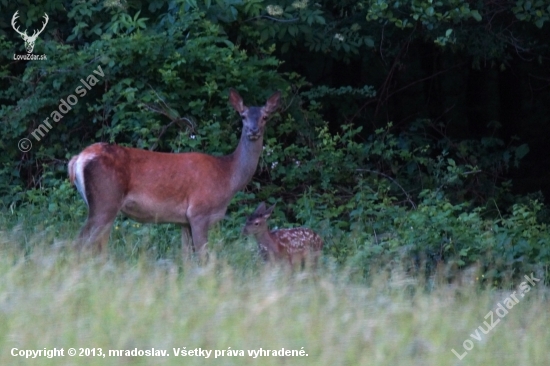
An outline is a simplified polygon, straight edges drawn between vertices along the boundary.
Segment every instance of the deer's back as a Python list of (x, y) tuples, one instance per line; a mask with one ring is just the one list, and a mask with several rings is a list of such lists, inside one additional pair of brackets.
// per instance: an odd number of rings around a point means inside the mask
[(272, 238), (289, 254), (299, 253), (307, 251), (321, 251), (323, 244), (322, 238), (312, 230), (308, 228), (293, 228), (291, 229), (281, 229), (273, 231), (271, 233)]
[(156, 152), (102, 143), (97, 143), (88, 147), (80, 154), (88, 157), (90, 167), (87, 172), (101, 176), (107, 172), (112, 172), (108, 176), (117, 182), (117, 186), (123, 196), (122, 211), (129, 216), (139, 221), (146, 222), (187, 222), (187, 217), (191, 214), (211, 213), (219, 211), (219, 216), (223, 216), (226, 207), (233, 194), (226, 189), (230, 181), (229, 171), (232, 163), (227, 157), (217, 157), (206, 154), (194, 152), (175, 154)]

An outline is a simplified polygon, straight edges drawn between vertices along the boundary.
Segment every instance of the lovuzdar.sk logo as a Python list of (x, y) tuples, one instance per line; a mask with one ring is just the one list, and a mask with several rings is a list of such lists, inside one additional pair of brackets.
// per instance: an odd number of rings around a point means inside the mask
[(19, 16), (17, 10), (12, 17), (11, 24), (14, 30), (21, 36), (24, 41), (27, 54), (19, 55), (14, 54), (14, 60), (45, 60), (47, 59), (46, 55), (36, 55), (32, 54), (38, 36), (42, 33), (46, 26), (49, 20), (48, 15), (44, 12), (44, 17), (45, 21), (42, 27), (39, 31), (35, 30), (31, 36), (28, 35), (26, 28), (24, 32), (19, 31), (19, 26), (16, 26), (16, 21)]

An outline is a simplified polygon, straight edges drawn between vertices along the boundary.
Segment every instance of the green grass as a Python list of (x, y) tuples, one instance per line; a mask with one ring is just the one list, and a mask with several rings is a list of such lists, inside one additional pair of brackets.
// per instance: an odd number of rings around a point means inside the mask
[[(3, 220), (0, 230), (0, 365), (286, 365), (547, 365), (550, 340), (549, 291), (541, 282), (532, 288), (487, 335), (480, 332), (481, 340), (477, 341), (470, 336), (485, 320), (485, 315), (519, 286), (519, 282), (510, 283), (507, 289), (482, 289), (466, 282), (442, 285), (437, 281), (426, 281), (401, 271), (398, 266), (387, 266), (366, 280), (356, 278), (357, 268), (337, 267), (326, 257), (317, 273), (300, 272), (292, 274), (279, 267), (265, 266), (257, 260), (254, 242), (239, 239), (234, 232), (225, 233), (224, 226), (212, 230), (209, 262), (201, 267), (192, 261), (181, 261), (179, 254), (179, 232), (170, 226), (136, 227), (123, 221), (116, 221), (119, 228), (112, 234), (110, 255), (105, 258), (75, 255), (68, 239), (74, 236), (80, 223), (77, 219), (52, 227), (34, 218), (27, 220)], [(24, 350), (64, 348), (65, 357), (28, 359), (10, 355), (13, 348)], [(149, 350), (167, 350), (169, 357), (108, 357), (109, 350)], [(277, 356), (249, 357), (248, 350), (303, 350), (308, 355), (300, 357)], [(101, 348), (106, 357), (69, 357), (66, 352), (71, 348)], [(173, 348), (200, 349), (213, 351), (210, 357), (175, 357)], [(214, 351), (244, 350), (244, 356), (214, 358)], [(472, 340), (473, 348), (460, 362), (451, 350), (464, 354), (463, 341)]]

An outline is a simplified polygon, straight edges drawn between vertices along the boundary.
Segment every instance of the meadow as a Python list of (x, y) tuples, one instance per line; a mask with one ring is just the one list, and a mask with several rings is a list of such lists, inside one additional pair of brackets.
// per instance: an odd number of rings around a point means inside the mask
[[(222, 230), (213, 230), (209, 246), (210, 256), (207, 264), (199, 265), (193, 260), (182, 260), (177, 249), (168, 250), (160, 257), (153, 243), (159, 236), (146, 236), (132, 223), (117, 221), (108, 256), (78, 255), (72, 248), (71, 237), (77, 233), (78, 220), (47, 230), (36, 219), (18, 223), (4, 219), (0, 233), (0, 365), (13, 365), (293, 365), (547, 365), (550, 334), (548, 309), (550, 293), (541, 280), (520, 296), (520, 282), (512, 282), (498, 288), (480, 286), (475, 274), (461, 281), (450, 282), (404, 272), (398, 263), (381, 264), (379, 270), (367, 278), (359, 278), (351, 267), (335, 264), (327, 255), (317, 272), (307, 271), (292, 273), (279, 266), (263, 265), (256, 256), (254, 243), (240, 238), (229, 240), (222, 235)], [(50, 350), (63, 348), (64, 356), (28, 358), (11, 355), (28, 350)], [(515, 290), (518, 301), (501, 319), (496, 309)], [(154, 350), (167, 352), (166, 356), (139, 356), (134, 354)], [(148, 226), (171, 233), (165, 226)], [(74, 348), (78, 355), (68, 356), (69, 348)], [(495, 326), (485, 334), (480, 328), (488, 330), (487, 323)], [(180, 242), (178, 235), (170, 241)]]

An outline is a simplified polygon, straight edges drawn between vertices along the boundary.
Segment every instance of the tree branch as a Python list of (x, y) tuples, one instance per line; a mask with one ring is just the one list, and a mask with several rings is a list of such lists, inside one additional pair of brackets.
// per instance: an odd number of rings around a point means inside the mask
[(367, 172), (379, 175), (384, 177), (388, 179), (400, 188), (405, 195), (408, 201), (414, 209), (417, 209), (417, 207), (406, 190), (394, 179), (388, 175), (384, 173), (367, 169), (356, 169), (356, 171), (360, 171)]

